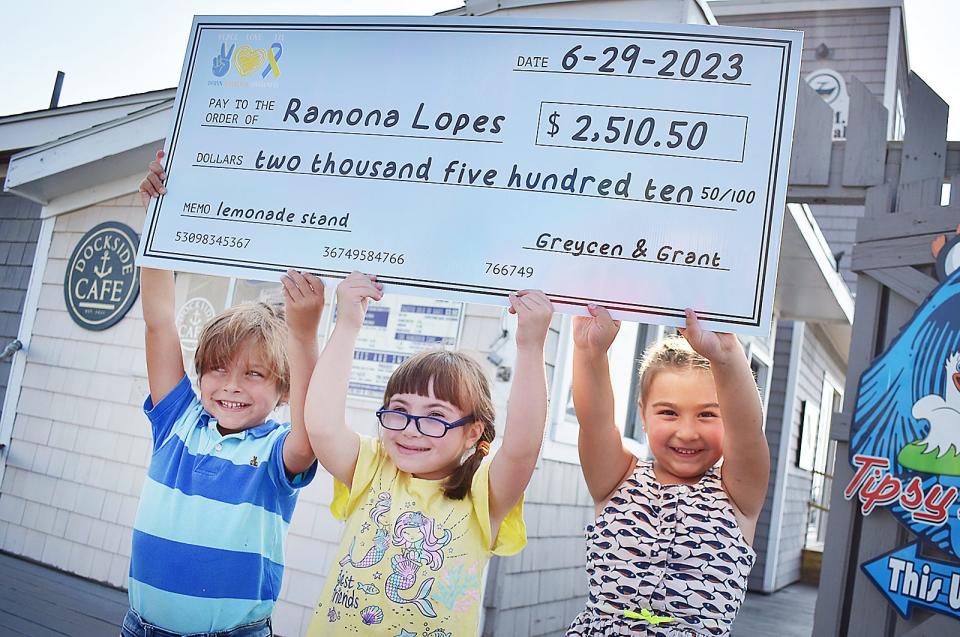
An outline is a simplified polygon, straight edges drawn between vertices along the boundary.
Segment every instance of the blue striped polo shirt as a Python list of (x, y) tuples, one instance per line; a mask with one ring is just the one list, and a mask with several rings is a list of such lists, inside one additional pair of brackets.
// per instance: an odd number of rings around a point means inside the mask
[(192, 633), (221, 631), (269, 617), (280, 592), (284, 563), (284, 543), (300, 488), (310, 483), (316, 472), (316, 462), (309, 470), (290, 479), (283, 465), (282, 448), (291, 426), (271, 421), (244, 431), (222, 437), (214, 420), (203, 408), (186, 375), (175, 388), (155, 406), (149, 396), (143, 407), (152, 427), (153, 453), (134, 524), (129, 580), (130, 606), (147, 622), (175, 632)]

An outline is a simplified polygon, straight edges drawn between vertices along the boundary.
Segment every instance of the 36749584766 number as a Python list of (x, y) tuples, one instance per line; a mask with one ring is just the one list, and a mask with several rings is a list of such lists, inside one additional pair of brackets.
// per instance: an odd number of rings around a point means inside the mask
[(322, 254), (324, 258), (342, 259), (356, 261), (369, 262), (388, 263), (402, 265), (405, 260), (405, 254), (386, 251), (371, 250), (356, 248), (349, 248), (330, 246), (324, 246)]

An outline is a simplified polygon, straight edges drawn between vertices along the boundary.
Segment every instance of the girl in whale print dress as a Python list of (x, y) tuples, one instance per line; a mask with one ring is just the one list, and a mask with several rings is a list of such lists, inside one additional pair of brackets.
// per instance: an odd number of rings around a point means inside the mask
[(684, 337), (671, 337), (647, 350), (641, 369), (638, 402), (653, 461), (640, 461), (626, 449), (613, 417), (615, 404), (606, 354), (620, 327), (603, 308), (590, 306), (591, 317), (575, 319), (573, 395), (580, 427), (579, 450), (585, 479), (596, 506), (597, 518), (586, 528), (589, 589), (587, 607), (572, 621), (567, 636), (647, 635), (669, 637), (699, 637), (727, 635), (744, 597), (748, 575), (757, 557), (750, 545), (766, 492), (769, 469), (769, 454), (763, 430), (760, 397), (742, 346), (734, 335), (704, 331), (693, 312), (688, 309)]

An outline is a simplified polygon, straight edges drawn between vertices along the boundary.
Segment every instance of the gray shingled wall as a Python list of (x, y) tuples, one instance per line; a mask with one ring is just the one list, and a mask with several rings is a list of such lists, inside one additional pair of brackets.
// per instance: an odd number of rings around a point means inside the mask
[[(28, 283), (41, 223), (39, 205), (16, 196), (2, 192), (2, 178), (0, 178), (0, 350), (17, 337)], [(4, 399), (12, 363), (0, 360), (0, 411)]]
[(524, 512), (528, 535), (528, 545), (519, 555), (505, 558), (496, 557), (491, 561), (485, 597), (486, 614), (483, 637), (530, 637), (546, 635), (562, 636), (572, 620), (585, 606), (587, 590), (584, 526), (594, 518), (593, 506), (579, 465), (547, 460), (541, 460), (525, 496)]

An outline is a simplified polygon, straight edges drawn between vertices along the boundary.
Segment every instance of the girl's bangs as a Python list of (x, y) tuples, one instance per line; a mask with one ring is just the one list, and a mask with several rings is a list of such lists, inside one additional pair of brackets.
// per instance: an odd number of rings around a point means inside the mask
[(459, 354), (442, 350), (420, 353), (404, 362), (394, 373), (389, 380), (384, 396), (384, 407), (389, 401), (390, 397), (396, 394), (415, 394), (423, 396), (429, 396), (431, 381), (435, 398), (451, 403), (463, 411), (472, 411), (478, 402), (476, 394), (477, 388), (470, 369), (472, 361)]

